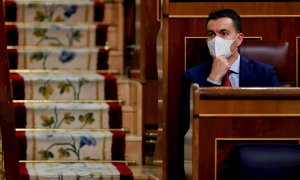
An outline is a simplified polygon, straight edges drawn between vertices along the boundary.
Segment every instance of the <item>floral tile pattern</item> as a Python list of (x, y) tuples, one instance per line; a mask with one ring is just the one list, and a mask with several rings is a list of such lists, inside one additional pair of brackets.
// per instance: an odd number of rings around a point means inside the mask
[(24, 78), (25, 84), (25, 99), (38, 99), (51, 100), (49, 99), (58, 100), (71, 100), (69, 99), (78, 100), (96, 100), (105, 99), (104, 89), (105, 83), (105, 79), (102, 75), (94, 73), (85, 74), (77, 73), (58, 73), (60, 74), (44, 72), (46, 73), (18, 73)]
[[(44, 24), (36, 23), (11, 23), (7, 24), (6, 23), (8, 32), (17, 31), (18, 33), (17, 46), (56, 46), (82, 48), (88, 47), (103, 46), (108, 46), (112, 49), (118, 49), (119, 33), (116, 26), (108, 26), (104, 24), (93, 23), (85, 24), (87, 23), (77, 24), (72, 24), (54, 23), (50, 24), (48, 23)], [(16, 45), (9, 42), (8, 40), (8, 45)], [(14, 29), (15, 26), (18, 29)]]
[[(117, 49), (119, 39), (117, 29), (115, 26), (109, 26), (106, 31), (102, 30), (97, 30), (101, 24), (92, 24), (94, 23), (86, 24), (88, 23), (76, 24), (52, 23), (53, 24), (45, 23), (47, 24), (33, 23), (15, 23), (19, 34), (18, 43), (19, 46), (51, 46), (74, 47), (78, 47), (82, 48), (94, 46), (102, 46), (106, 45), (113, 49)], [(102, 24), (102, 28), (107, 27)], [(97, 39), (101, 39), (101, 41), (97, 42)]]
[(55, 163), (33, 163), (29, 164), (26, 164), (26, 167), (31, 177), (40, 177), (39, 180), (42, 177), (47, 177), (50, 179), (62, 180), (63, 179), (75, 179), (79, 180), (82, 179), (86, 180), (89, 179), (112, 180), (119, 180), (120, 178), (120, 173), (116, 167), (113, 164), (109, 163), (63, 163), (59, 164)]
[[(43, 179), (64, 180), (69, 179), (84, 180), (91, 179), (108, 180), (133, 179), (133, 174), (126, 164), (118, 163), (99, 163), (98, 161), (125, 161), (126, 134), (121, 130), (111, 130), (107, 128), (122, 128), (122, 112), (121, 105), (116, 105), (110, 102), (104, 103), (86, 103), (91, 100), (118, 99), (116, 78), (110, 75), (81, 71), (81, 73), (66, 70), (87, 70), (108, 69), (107, 61), (99, 63), (99, 47), (119, 53), (112, 61), (123, 60), (123, 29), (123, 22), (120, 15), (123, 11), (123, 0), (7, 0), (11, 11), (5, 11), (11, 20), (6, 23), (7, 34), (9, 34), (8, 45), (14, 47), (14, 63), (16, 71), (11, 72), (14, 100), (24, 100), (13, 104), (20, 111), (19, 116), (21, 124), (16, 131), (20, 160), (37, 161), (33, 163), (21, 163), (20, 171), (24, 179)], [(42, 100), (43, 103), (30, 102), (26, 100)], [(75, 163), (62, 163), (70, 160)], [(36, 68), (40, 71), (29, 71)], [(109, 7), (108, 11), (104, 11), (105, 7)], [(57, 100), (66, 100), (61, 103)], [(49, 70), (61, 70), (59, 71), (47, 71)], [(82, 163), (84, 161), (94, 163)]]
[[(59, 69), (72, 70), (96, 70), (99, 57), (98, 58), (98, 53), (102, 52), (105, 53), (109, 53), (107, 48), (83, 48), (78, 49), (78, 48), (71, 49), (61, 48), (57, 47), (57, 48), (53, 47), (44, 49), (40, 48), (23, 48), (19, 47), (17, 50), (18, 61), (18, 65), (17, 69), (50, 69), (55, 70)], [(104, 61), (107, 61), (107, 59), (100, 59)]]
[(36, 22), (34, 21), (43, 22), (92, 22), (94, 19), (94, 3), (91, 1), (63, 1), (58, 3), (54, 3), (50, 1), (17, 1), (18, 5), (17, 17), (17, 21)]
[(95, 46), (95, 40), (96, 38), (95, 33), (96, 25), (91, 24), (89, 25), (80, 25), (69, 24), (71, 25), (65, 24), (16, 24), (19, 32), (19, 45), (23, 45), (42, 46), (40, 45), (49, 46), (57, 46), (72, 47), (76, 47)]
[(25, 103), (26, 108), (28, 112), (26, 113), (27, 119), (26, 117), (27, 121), (26, 128), (32, 129), (31, 128), (53, 129), (57, 128), (62, 129), (89, 128), (93, 129), (97, 128), (101, 128), (108, 129), (109, 127), (109, 105), (106, 103), (79, 103), (81, 104), (75, 103)]
[(108, 131), (101, 131), (96, 132), (90, 131), (79, 131), (79, 130), (75, 132), (73, 131), (60, 131), (40, 132), (28, 131), (26, 132), (27, 144), (26, 158), (33, 160), (111, 160), (112, 137), (112, 133)]

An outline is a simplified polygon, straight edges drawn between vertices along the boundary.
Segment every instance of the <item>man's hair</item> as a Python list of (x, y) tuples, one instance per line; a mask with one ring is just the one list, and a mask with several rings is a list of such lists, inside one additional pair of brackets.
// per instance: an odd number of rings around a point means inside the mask
[(235, 12), (234, 10), (230, 9), (219, 9), (221, 10), (217, 10), (210, 13), (208, 17), (207, 22), (211, 20), (217, 20), (217, 19), (226, 17), (232, 19), (234, 25), (237, 32), (240, 33), (242, 32), (242, 23), (240, 15)]

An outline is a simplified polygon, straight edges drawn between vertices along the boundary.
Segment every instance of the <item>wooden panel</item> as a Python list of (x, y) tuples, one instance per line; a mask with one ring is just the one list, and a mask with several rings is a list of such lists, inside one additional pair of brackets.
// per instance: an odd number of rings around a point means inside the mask
[(193, 179), (222, 179), (222, 172), (224, 160), (232, 147), (237, 144), (242, 143), (286, 143), (299, 144), (300, 138), (300, 88), (241, 88), (237, 89), (227, 88), (199, 88), (194, 85), (193, 102), (194, 107), (193, 112)]
[[(140, 81), (142, 84), (142, 93), (143, 105), (142, 109), (143, 119), (143, 133), (157, 130), (158, 124), (158, 77), (156, 55), (156, 47), (157, 45), (156, 40), (160, 27), (160, 23), (157, 19), (157, 12), (152, 10), (157, 8), (157, 1), (149, 0), (142, 0), (140, 3), (140, 34), (141, 32), (140, 45), (141, 49), (140, 54)], [(143, 157), (152, 155), (152, 148), (150, 153), (147, 153), (147, 145), (145, 141), (145, 137), (144, 135), (143, 146)], [(156, 154), (160, 159), (162, 152), (157, 151)], [(144, 157), (144, 159), (143, 164), (147, 163), (146, 162)]]
[[(282, 143), (290, 143), (294, 144), (300, 141), (300, 117), (262, 117), (264, 118), (256, 117), (203, 117), (195, 120), (199, 126), (196, 126), (199, 137), (198, 148), (199, 159), (195, 160), (198, 168), (193, 169), (193, 176), (197, 176), (197, 179), (222, 179), (222, 175), (217, 178), (217, 174), (221, 175), (222, 165), (225, 161), (220, 161), (225, 158), (230, 149), (223, 146), (216, 146), (215, 138), (239, 138), (240, 141), (232, 142), (231, 146), (241, 143), (248, 143), (249, 139), (255, 141), (264, 140), (264, 143), (272, 143), (270, 139)], [(200, 171), (196, 172), (194, 170), (198, 169)], [(218, 158), (222, 158), (218, 162)], [(218, 157), (215, 156), (218, 152)], [(281, 138), (287, 138), (284, 140)], [(194, 174), (194, 173), (198, 173), (198, 175)]]
[(177, 17), (202, 16), (207, 17), (208, 13), (215, 9), (225, 8), (229, 8), (234, 9), (243, 16), (252, 16), (261, 15), (269, 17), (272, 16), (299, 16), (300, 14), (299, 10), (300, 6), (300, 2), (241, 2), (243, 3), (237, 2), (199, 2), (195, 3), (170, 3), (169, 9), (169, 13), (170, 17)]
[[(127, 0), (125, 1), (124, 2), (124, 24), (125, 22), (124, 29), (124, 68), (125, 70), (130, 69), (136, 66), (136, 65), (132, 58), (133, 51), (134, 46), (136, 43), (136, 17), (136, 9), (135, 0)], [(127, 73), (129, 72), (124, 72)]]
[[(171, 19), (168, 19), (168, 25), (167, 29), (164, 25), (164, 35), (163, 33), (164, 40), (169, 40), (164, 42), (164, 50), (163, 75), (163, 101), (164, 105), (163, 110), (163, 118), (165, 122), (166, 128), (164, 131), (167, 135), (166, 138), (167, 144), (165, 145), (166, 149), (166, 160), (167, 170), (164, 172), (168, 175), (166, 179), (179, 180), (183, 179), (182, 176), (184, 175), (183, 158), (183, 137), (178, 134), (181, 126), (178, 119), (178, 104), (180, 92), (180, 79), (181, 73), (184, 69), (184, 38), (182, 34), (185, 30), (191, 28), (188, 26), (193, 26), (193, 24), (181, 24), (177, 23)], [(194, 26), (193, 30), (197, 31), (196, 26)], [(174, 33), (169, 33), (168, 29)], [(165, 45), (165, 44), (168, 44), (167, 50)], [(194, 36), (198, 35), (195, 32)]]
[(160, 26), (160, 22), (157, 21), (157, 15), (156, 11), (151, 11), (157, 7), (156, 3), (158, 2), (153, 2), (153, 0), (143, 0), (145, 1), (141, 1), (141, 6), (140, 4), (141, 10), (140, 9), (141, 21), (141, 30), (140, 28), (141, 36), (141, 40), (140, 44), (141, 48), (141, 65), (140, 69), (141, 73), (141, 81), (143, 82), (148, 79), (157, 80), (158, 78), (157, 70), (156, 53), (156, 37), (157, 37)]

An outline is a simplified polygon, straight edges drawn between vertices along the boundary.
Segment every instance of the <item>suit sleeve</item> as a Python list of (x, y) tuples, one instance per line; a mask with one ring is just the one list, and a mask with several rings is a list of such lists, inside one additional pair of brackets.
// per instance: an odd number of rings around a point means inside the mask
[(277, 76), (275, 68), (272, 66), (272, 68), (270, 69), (268, 77), (270, 78), (268, 78), (269, 86), (272, 87), (278, 87), (280, 86), (280, 82)]

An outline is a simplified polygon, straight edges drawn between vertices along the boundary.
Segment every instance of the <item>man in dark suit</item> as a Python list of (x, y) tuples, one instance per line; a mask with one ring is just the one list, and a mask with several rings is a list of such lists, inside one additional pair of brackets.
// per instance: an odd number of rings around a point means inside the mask
[(242, 32), (242, 24), (240, 16), (234, 11), (230, 9), (222, 9), (210, 13), (207, 22), (207, 43), (210, 55), (212, 56), (213, 60), (208, 60), (192, 68), (185, 71), (182, 76), (182, 83), (183, 87), (181, 101), (182, 108), (180, 106), (181, 111), (180, 118), (183, 136), (189, 128), (190, 102), (190, 85), (193, 83), (198, 83), (201, 87), (218, 86), (245, 87), (266, 87), (279, 86), (280, 84), (273, 66), (249, 59), (246, 57), (240, 55), (237, 48), (242, 44), (244, 36)]
[[(242, 44), (244, 36), (242, 32), (242, 24), (240, 16), (234, 11), (230, 9), (222, 9), (210, 13), (207, 22), (207, 44), (212, 60), (210, 59), (196, 66), (185, 71), (182, 75), (182, 95), (180, 100), (179, 115), (179, 125), (182, 136), (178, 141), (183, 146), (183, 139), (190, 126), (190, 87), (192, 83), (196, 83), (203, 87), (220, 86), (243, 87), (266, 87), (279, 86), (280, 84), (273, 66), (256, 61), (251, 60), (246, 57), (240, 55), (237, 48)], [(178, 147), (178, 152), (183, 152), (183, 147)], [(180, 154), (178, 157), (182, 160)]]

